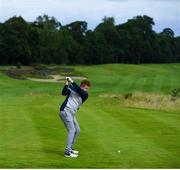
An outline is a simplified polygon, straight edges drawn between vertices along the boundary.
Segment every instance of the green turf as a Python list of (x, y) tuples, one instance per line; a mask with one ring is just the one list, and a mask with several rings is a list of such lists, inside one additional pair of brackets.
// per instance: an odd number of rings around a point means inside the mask
[[(132, 108), (122, 108), (117, 98), (102, 98), (98, 95), (107, 93), (119, 94), (133, 92), (143, 92), (163, 94), (169, 94), (172, 89), (180, 87), (180, 64), (144, 65), (128, 65), (108, 64), (110, 65), (88, 66), (74, 66), (77, 72), (81, 72), (91, 80), (92, 84), (90, 91), (89, 99), (77, 113), (77, 118), (80, 124), (81, 132), (75, 147), (81, 152), (77, 159), (72, 159), (64, 158), (63, 153), (65, 144), (66, 132), (64, 127), (58, 116), (59, 104), (63, 102), (64, 97), (59, 94), (64, 84), (54, 83), (41, 83), (24, 80), (14, 80), (0, 73), (0, 117), (1, 121), (0, 126), (0, 168), (180, 168), (180, 113), (166, 112), (155, 110)], [(122, 151), (119, 154), (118, 150)]]

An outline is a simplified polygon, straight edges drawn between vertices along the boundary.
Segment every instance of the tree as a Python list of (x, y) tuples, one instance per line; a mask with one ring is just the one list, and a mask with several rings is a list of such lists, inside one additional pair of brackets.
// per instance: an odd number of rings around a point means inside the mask
[(37, 61), (48, 64), (55, 63), (55, 50), (57, 49), (53, 48), (56, 46), (56, 34), (61, 27), (60, 21), (59, 23), (54, 17), (49, 17), (48, 15), (45, 15), (37, 17), (36, 21), (31, 25), (34, 27), (39, 29), (36, 29), (36, 35), (38, 34), (38, 41), (39, 56)]
[(6, 58), (6, 62), (10, 64), (17, 64), (17, 62), (19, 62), (26, 65), (29, 63), (29, 59), (31, 55), (31, 52), (29, 48), (27, 40), (28, 34), (28, 23), (21, 17), (13, 17), (11, 18), (5, 22), (1, 29), (1, 32), (2, 30), (3, 34), (1, 34), (1, 43), (0, 47), (1, 51), (3, 57)]
[(177, 58), (176, 57), (175, 50), (176, 52), (176, 45), (174, 35), (174, 31), (170, 28), (166, 28), (158, 35), (160, 35), (159, 38), (160, 36), (161, 48), (162, 52), (164, 55), (165, 61), (163, 58), (164, 62), (176, 62)]
[[(144, 56), (145, 53), (147, 53), (151, 54), (152, 48), (150, 44), (150, 42), (152, 43), (155, 38), (154, 39), (155, 35), (153, 30), (152, 29), (152, 25), (153, 27), (154, 23), (153, 19), (145, 15), (144, 16), (140, 16), (134, 17), (134, 18), (127, 21), (126, 23), (118, 25), (117, 28), (121, 34), (123, 29), (124, 30), (128, 36), (129, 41), (125, 41), (124, 39), (124, 42), (130, 44), (128, 45), (124, 45), (129, 48), (128, 49), (129, 52), (128, 59), (127, 59), (129, 63), (143, 63), (147, 61), (148, 59), (144, 57), (149, 57), (146, 55)], [(120, 35), (123, 36), (122, 34)], [(146, 51), (148, 50), (149, 52)]]
[(47, 15), (39, 16), (34, 22), (26, 22), (21, 16), (17, 17), (15, 16), (0, 24), (0, 64), (9, 64), (16, 65), (20, 63), (24, 65), (29, 65), (35, 63), (54, 64), (92, 64), (115, 63), (155, 63), (180, 62), (180, 38), (176, 36), (171, 28), (166, 28), (160, 33), (156, 33), (153, 29), (154, 22), (152, 17), (146, 16), (137, 16), (122, 24), (116, 25), (114, 17), (104, 17), (94, 30), (87, 30), (88, 26), (86, 21), (75, 21), (69, 24), (63, 26), (55, 17), (51, 17)]
[(164, 31), (160, 34), (162, 34), (167, 37), (172, 38), (174, 38), (174, 31), (170, 28), (166, 28), (162, 30)]
[(175, 52), (177, 60), (177, 62), (180, 62), (180, 36), (178, 37), (176, 37), (175, 42), (176, 46), (175, 47)]
[(86, 35), (87, 27), (87, 22), (83, 21), (76, 21), (74, 22), (73, 22), (65, 26), (65, 28), (69, 31), (72, 36), (78, 43), (82, 43), (84, 40)]
[(102, 34), (98, 32), (94, 32), (89, 30), (87, 33), (85, 47), (85, 63), (90, 64), (98, 64), (107, 63), (109, 62), (109, 58), (106, 56), (110, 56), (111, 52), (108, 47), (107, 42)]
[[(104, 49), (106, 52), (106, 57), (105, 62), (118, 62), (118, 57), (117, 50), (119, 46), (119, 35), (117, 30), (115, 26), (115, 21), (113, 17), (104, 17), (103, 20), (103, 22), (98, 25), (95, 29), (95, 31), (103, 36), (105, 40)], [(107, 47), (109, 50), (109, 52), (106, 51)]]

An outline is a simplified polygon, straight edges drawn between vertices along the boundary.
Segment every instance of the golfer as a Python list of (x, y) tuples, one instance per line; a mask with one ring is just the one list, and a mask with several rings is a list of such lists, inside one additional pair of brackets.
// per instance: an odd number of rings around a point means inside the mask
[(90, 82), (87, 80), (83, 80), (79, 87), (70, 77), (66, 77), (66, 83), (62, 91), (62, 95), (67, 96), (60, 108), (60, 117), (64, 123), (65, 126), (68, 132), (66, 143), (65, 153), (65, 157), (78, 157), (78, 155), (79, 151), (74, 150), (73, 147), (75, 143), (77, 137), (80, 131), (80, 130), (76, 117), (76, 112), (85, 101), (88, 97), (88, 93), (87, 92), (90, 86)]

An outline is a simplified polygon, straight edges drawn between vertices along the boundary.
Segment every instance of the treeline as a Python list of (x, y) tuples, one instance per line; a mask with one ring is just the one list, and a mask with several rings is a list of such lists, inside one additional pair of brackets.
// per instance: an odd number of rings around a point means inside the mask
[(83, 21), (76, 21), (66, 25), (62, 25), (56, 18), (46, 15), (40, 16), (33, 22), (27, 22), (21, 17), (17, 17), (15, 16), (0, 24), (0, 65), (16, 65), (18, 62), (24, 65), (41, 64), (91, 64), (114, 63), (131, 63), (135, 64), (146, 63), (161, 63), (180, 62), (180, 37), (175, 37), (172, 29), (166, 28), (160, 33), (156, 33), (153, 29), (154, 22), (152, 17), (147, 16), (138, 16), (128, 20), (127, 22), (119, 25), (115, 25), (114, 17), (105, 17), (99, 25), (93, 30), (87, 30), (87, 22)]

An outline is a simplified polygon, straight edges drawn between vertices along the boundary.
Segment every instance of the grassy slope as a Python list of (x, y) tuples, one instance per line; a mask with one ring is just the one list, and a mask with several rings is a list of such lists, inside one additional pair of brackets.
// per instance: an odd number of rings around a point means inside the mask
[(92, 86), (89, 99), (80, 110), (77, 115), (81, 129), (81, 133), (76, 146), (80, 151), (80, 158), (71, 160), (63, 157), (63, 151), (65, 142), (66, 132), (58, 117), (58, 107), (64, 98), (58, 95), (60, 89), (63, 85), (62, 84), (40, 83), (28, 81), (19, 81), (8, 78), (0, 73), (0, 117), (1, 121), (0, 126), (0, 168), (8, 167), (19, 168), (52, 168), (106, 168), (180, 168), (180, 160), (179, 156), (180, 152), (180, 127), (179, 123), (180, 119), (180, 115), (176, 113), (164, 112), (141, 109), (120, 108), (118, 100), (98, 97), (100, 93), (124, 93), (134, 91), (138, 91), (162, 93), (167, 93), (174, 88), (179, 87), (180, 83), (180, 64), (168, 64), (166, 65), (106, 65), (86, 67), (78, 66), (74, 67), (79, 71), (85, 73), (92, 82)]
[(180, 81), (180, 65), (178, 64), (146, 65), (119, 65), (114, 64), (110, 65), (109, 64), (107, 65), (103, 65), (98, 67), (98, 69), (97, 70), (97, 66), (83, 67), (77, 67), (78, 70), (83, 72), (87, 72), (88, 77), (92, 80), (93, 84), (96, 88), (94, 91), (107, 93), (108, 91), (111, 92), (115, 92), (113, 93), (119, 92), (121, 93), (133, 91), (154, 92), (158, 92), (156, 93), (163, 92), (168, 93), (171, 89), (175, 87), (179, 87)]

